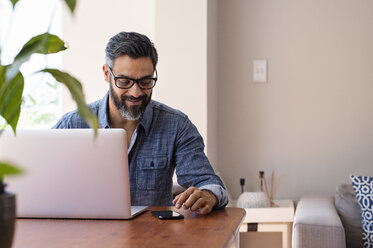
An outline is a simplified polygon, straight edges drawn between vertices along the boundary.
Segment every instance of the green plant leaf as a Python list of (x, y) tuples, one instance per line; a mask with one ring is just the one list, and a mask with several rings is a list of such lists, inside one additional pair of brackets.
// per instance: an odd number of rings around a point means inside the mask
[(55, 69), (45, 69), (40, 71), (45, 72), (47, 72), (51, 74), (57, 81), (64, 84), (69, 90), (73, 99), (77, 103), (78, 111), (82, 118), (87, 122), (89, 126), (95, 130), (95, 135), (97, 135), (98, 123), (97, 117), (90, 109), (86, 104), (81, 84), (77, 79), (65, 72)]
[(57, 83), (53, 82), (55, 83), (47, 82), (46, 83), (47, 85), (53, 89), (57, 89), (57, 85), (58, 87)]
[(76, 5), (76, 0), (65, 0), (65, 2), (69, 8), (72, 14), (73, 13), (74, 13)]
[(9, 81), (18, 73), (19, 69), (23, 63), (27, 62), (34, 53), (43, 54), (50, 54), (65, 50), (68, 48), (66, 43), (57, 36), (47, 32), (36, 36), (32, 38), (26, 43), (18, 54), (15, 58), (13, 63), (9, 65), (9, 69), (7, 70), (6, 77)]
[(15, 175), (23, 173), (21, 172), (23, 171), (19, 168), (20, 167), (9, 162), (0, 161), (0, 192), (1, 194), (4, 190), (5, 186), (3, 183), (3, 180), (5, 175)]
[(19, 0), (11, 0), (11, 2), (13, 6), (13, 8), (14, 8), (16, 4)]
[(0, 64), (0, 88), (1, 90), (1, 86), (4, 82), (5, 84), (5, 78), (6, 68), (7, 70), (6, 66), (4, 66)]
[(10, 81), (5, 80), (4, 74), (7, 68), (0, 65), (0, 114), (12, 128), (15, 133), (16, 131), (16, 127), (19, 119), (21, 107), (22, 100), (22, 96), (24, 85), (24, 78), (21, 72), (18, 72), (14, 78)]
[(9, 175), (14, 175), (22, 173), (22, 170), (16, 165), (9, 162), (0, 161), (0, 176)]
[(28, 97), (31, 101), (33, 105), (36, 105), (37, 103), (35, 99), (35, 98), (30, 95)]

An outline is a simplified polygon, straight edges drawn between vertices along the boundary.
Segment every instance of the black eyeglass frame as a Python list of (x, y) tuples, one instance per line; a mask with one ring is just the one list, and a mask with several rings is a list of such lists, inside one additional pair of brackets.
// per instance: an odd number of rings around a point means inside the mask
[[(152, 77), (146, 76), (142, 78), (136, 79), (125, 76), (116, 77), (112, 71), (112, 69), (108, 64), (107, 66), (111, 75), (113, 76), (116, 87), (120, 88), (121, 89), (128, 89), (132, 88), (135, 83), (137, 84), (140, 89), (145, 90), (149, 90), (155, 87), (158, 77), (157, 79), (157, 72), (156, 68), (155, 71), (156, 77)], [(132, 84), (130, 86), (126, 87), (121, 87), (117, 85), (117, 79), (124, 79), (131, 80), (132, 82)], [(150, 87), (145, 88), (140, 86), (140, 82), (145, 79), (150, 79), (154, 80), (154, 84)]]

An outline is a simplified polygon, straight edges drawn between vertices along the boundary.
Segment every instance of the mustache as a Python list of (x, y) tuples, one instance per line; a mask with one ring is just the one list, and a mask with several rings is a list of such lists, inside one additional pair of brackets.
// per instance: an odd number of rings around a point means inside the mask
[(121, 96), (121, 100), (124, 102), (126, 100), (134, 101), (138, 101), (140, 100), (144, 101), (148, 98), (147, 97), (144, 93), (144, 95), (142, 95), (138, 97), (136, 97), (124, 95)]

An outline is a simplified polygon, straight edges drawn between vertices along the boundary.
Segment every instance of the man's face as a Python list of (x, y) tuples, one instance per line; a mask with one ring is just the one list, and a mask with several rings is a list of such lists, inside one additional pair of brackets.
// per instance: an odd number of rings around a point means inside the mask
[[(144, 112), (146, 107), (151, 100), (152, 90), (146, 90), (140, 89), (136, 83), (130, 89), (121, 89), (116, 86), (113, 77), (105, 65), (104, 68), (105, 80), (109, 83), (110, 87), (109, 92), (111, 101), (123, 117), (128, 120), (139, 120)], [(150, 57), (144, 57), (133, 59), (126, 55), (122, 55), (114, 60), (114, 64), (112, 68), (112, 71), (115, 77), (127, 77), (137, 79), (147, 77), (153, 77), (154, 70), (152, 62)]]

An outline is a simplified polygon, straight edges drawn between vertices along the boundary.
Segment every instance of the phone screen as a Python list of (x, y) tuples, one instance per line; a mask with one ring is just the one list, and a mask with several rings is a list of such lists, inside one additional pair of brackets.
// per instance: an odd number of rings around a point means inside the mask
[(155, 216), (159, 218), (160, 219), (165, 219), (163, 220), (172, 219), (183, 219), (184, 217), (183, 215), (178, 213), (174, 211), (152, 211), (151, 213)]

